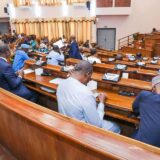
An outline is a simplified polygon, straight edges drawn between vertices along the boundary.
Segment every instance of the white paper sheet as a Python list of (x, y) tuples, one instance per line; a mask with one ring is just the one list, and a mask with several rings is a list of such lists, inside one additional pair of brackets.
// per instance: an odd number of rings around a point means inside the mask
[(89, 82), (88, 81), (87, 87), (91, 90), (97, 90), (97, 82), (92, 80)]
[(54, 79), (49, 81), (49, 83), (53, 83), (58, 85), (64, 81), (65, 79), (60, 78), (56, 78)]
[(30, 69), (27, 69), (23, 70), (23, 73), (26, 74), (33, 73), (35, 71), (33, 70), (29, 68)]
[(51, 93), (55, 93), (56, 91), (52, 89), (45, 87), (41, 86), (40, 89), (47, 92)]
[(62, 40), (60, 40), (52, 44), (55, 45), (56, 45), (60, 48), (64, 47), (64, 42), (63, 44)]

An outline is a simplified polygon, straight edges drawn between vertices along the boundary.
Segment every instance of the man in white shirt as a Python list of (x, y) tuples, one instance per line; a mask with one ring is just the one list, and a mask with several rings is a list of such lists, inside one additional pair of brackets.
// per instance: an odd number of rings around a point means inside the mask
[(104, 106), (105, 96), (102, 92), (98, 97), (100, 102), (97, 108), (96, 99), (93, 94), (86, 85), (89, 81), (91, 77), (93, 70), (92, 66), (89, 62), (85, 61), (80, 61), (75, 67), (73, 71), (71, 71), (70, 76), (70, 77), (62, 82), (59, 86), (57, 90), (58, 106), (59, 112), (63, 114), (79, 120), (96, 126), (108, 130), (112, 131), (116, 133), (120, 133), (120, 129), (118, 125), (114, 123), (109, 121), (103, 120), (104, 114)]
[(64, 62), (65, 58), (63, 54), (63, 52), (62, 54), (58, 46), (56, 45), (54, 45), (53, 48), (53, 50), (48, 54), (46, 58), (47, 58), (47, 64), (55, 65), (59, 65), (60, 62)]

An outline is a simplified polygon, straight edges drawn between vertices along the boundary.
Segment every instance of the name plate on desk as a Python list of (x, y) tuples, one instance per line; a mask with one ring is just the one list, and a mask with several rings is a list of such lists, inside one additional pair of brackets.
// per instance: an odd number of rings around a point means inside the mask
[(118, 82), (120, 79), (120, 75), (118, 74), (110, 73), (106, 73), (105, 75), (104, 73), (103, 80), (114, 82)]
[(120, 64), (116, 64), (115, 67), (116, 70), (126, 70), (127, 69), (127, 65)]

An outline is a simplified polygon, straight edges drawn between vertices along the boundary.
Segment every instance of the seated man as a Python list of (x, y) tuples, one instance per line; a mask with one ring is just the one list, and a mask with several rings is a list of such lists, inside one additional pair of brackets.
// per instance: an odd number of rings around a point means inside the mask
[(58, 46), (56, 44), (55, 46), (54, 44), (53, 49), (46, 57), (47, 61), (47, 64), (56, 65), (58, 65), (62, 62), (64, 62), (65, 58), (63, 54), (60, 50)]
[(83, 45), (83, 47), (87, 48), (91, 48), (90, 45), (89, 40), (87, 40)]
[(18, 49), (16, 52), (15, 57), (13, 63), (13, 68), (15, 72), (19, 71), (20, 70), (24, 67), (24, 64), (26, 60), (30, 59), (27, 53), (29, 48), (30, 48), (30, 46), (26, 44), (22, 44), (21, 47), (21, 49)]
[(58, 108), (59, 112), (63, 114), (79, 120), (96, 126), (108, 130), (118, 133), (120, 133), (120, 129), (115, 123), (108, 121), (103, 120), (104, 114), (104, 107), (105, 95), (100, 93), (99, 98), (100, 102), (97, 107), (96, 103), (96, 99), (93, 94), (86, 85), (89, 81), (91, 77), (93, 69), (91, 64), (89, 62), (85, 61), (80, 61), (75, 67), (73, 71), (71, 71), (70, 76), (70, 77), (60, 84), (57, 90)]
[(136, 138), (135, 139), (149, 144), (159, 147), (160, 147), (160, 76), (156, 76), (158, 77), (153, 78), (152, 82), (153, 92), (146, 91), (142, 91), (137, 97), (134, 103), (133, 104), (133, 111), (134, 111), (136, 115), (140, 115), (140, 123), (139, 128), (132, 138)]
[(34, 102), (36, 102), (37, 98), (37, 95), (29, 90), (23, 85), (21, 75), (17, 76), (12, 68), (12, 67), (7, 61), (7, 60), (10, 56), (10, 54), (9, 47), (6, 45), (0, 45), (0, 87), (13, 93), (19, 96)]

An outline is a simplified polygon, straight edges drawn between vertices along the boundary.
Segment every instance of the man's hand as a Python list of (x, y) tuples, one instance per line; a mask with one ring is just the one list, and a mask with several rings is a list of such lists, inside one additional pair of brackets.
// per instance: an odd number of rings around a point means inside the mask
[(18, 71), (17, 70), (17, 75), (22, 78), (23, 76), (23, 69), (22, 69)]
[(98, 96), (99, 101), (102, 103), (104, 103), (106, 98), (106, 95), (104, 93), (100, 93)]

